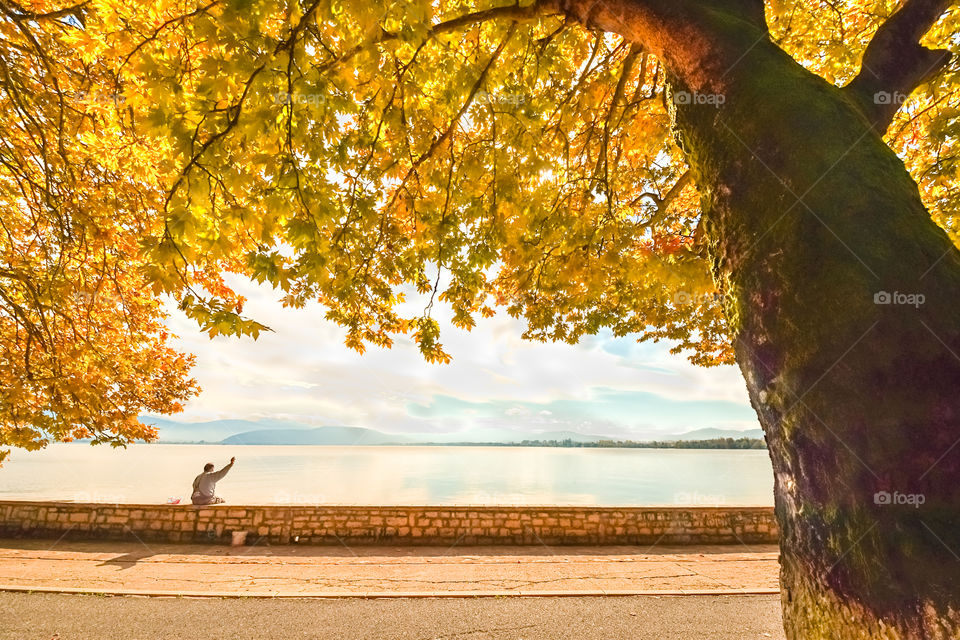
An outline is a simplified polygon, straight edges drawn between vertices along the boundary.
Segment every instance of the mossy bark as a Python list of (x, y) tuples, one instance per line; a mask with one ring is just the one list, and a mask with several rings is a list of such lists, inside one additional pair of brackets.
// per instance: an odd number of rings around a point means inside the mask
[[(906, 169), (844, 92), (805, 70), (769, 41), (733, 24), (715, 30), (736, 61), (714, 87), (723, 99), (685, 99), (675, 106), (675, 127), (704, 199), (704, 233), (751, 400), (765, 431), (774, 468), (776, 510), (782, 533), (782, 597), (787, 636), (795, 640), (960, 638), (960, 443), (960, 256), (945, 233), (932, 222)], [(671, 79), (672, 95), (694, 91), (681, 77)]]
[(960, 323), (957, 300), (960, 290), (960, 254), (943, 231), (933, 223), (906, 168), (877, 133), (885, 125), (856, 92), (843, 91), (805, 70), (769, 40), (759, 0), (561, 0), (557, 5), (582, 24), (618, 33), (660, 57), (669, 72), (676, 132), (703, 198), (703, 230), (751, 401), (765, 431), (773, 466), (776, 511), (781, 529), (781, 581), (786, 632), (790, 640), (905, 639), (960, 639)]

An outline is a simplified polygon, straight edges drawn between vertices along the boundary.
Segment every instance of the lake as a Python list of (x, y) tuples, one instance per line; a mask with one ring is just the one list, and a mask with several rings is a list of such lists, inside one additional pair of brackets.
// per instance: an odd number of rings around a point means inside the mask
[(251, 446), (140, 444), (121, 449), (61, 442), (36, 453), (14, 450), (0, 471), (0, 499), (92, 501), (110, 503), (164, 503), (170, 496), (189, 501), (191, 483), (206, 461), (213, 462), (218, 469), (236, 455), (238, 463), (217, 486), (217, 494), (233, 504), (378, 504), (389, 505), (530, 504), (619, 506), (638, 505), (773, 505), (772, 470), (766, 450), (717, 450), (448, 446)]

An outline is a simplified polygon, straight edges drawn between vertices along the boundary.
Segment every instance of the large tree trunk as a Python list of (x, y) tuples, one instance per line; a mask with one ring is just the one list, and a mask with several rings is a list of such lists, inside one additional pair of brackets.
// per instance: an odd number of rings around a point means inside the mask
[(765, 431), (774, 470), (776, 511), (782, 532), (781, 581), (785, 623), (788, 639), (960, 639), (960, 319), (960, 256), (944, 232), (932, 222), (905, 167), (842, 91), (806, 71), (766, 39), (740, 43), (746, 52), (726, 73), (722, 98), (686, 98), (696, 90), (679, 78), (672, 80), (676, 129), (704, 199), (704, 232), (751, 400)]
[[(760, 0), (564, 0), (560, 5), (582, 23), (620, 33), (657, 54), (670, 72), (676, 132), (703, 198), (703, 229), (749, 394), (766, 434), (774, 471), (775, 507), (781, 530), (781, 580), (785, 627), (790, 640), (960, 639), (960, 317), (960, 254), (922, 205), (916, 184), (879, 134), (892, 110), (874, 107), (869, 94), (878, 83), (843, 91), (805, 70), (768, 39)], [(906, 91), (934, 67), (916, 41), (948, 2), (912, 2), (889, 25), (871, 56), (893, 70), (891, 88)]]

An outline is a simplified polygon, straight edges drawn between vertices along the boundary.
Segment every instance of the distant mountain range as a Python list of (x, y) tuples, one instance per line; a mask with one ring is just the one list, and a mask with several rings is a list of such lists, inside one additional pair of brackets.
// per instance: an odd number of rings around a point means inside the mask
[(303, 425), (289, 421), (262, 419), (253, 421), (249, 420), (223, 420), (189, 423), (179, 422), (163, 418), (147, 417), (140, 417), (143, 422), (157, 427), (160, 442), (192, 443), (202, 442), (207, 443), (219, 443), (230, 436), (247, 431), (258, 430), (290, 429), (309, 428), (309, 425)]
[(235, 434), (224, 439), (221, 444), (246, 445), (376, 445), (412, 443), (416, 441), (406, 436), (389, 434), (370, 429), (357, 427), (326, 426), (315, 428), (262, 429)]
[(601, 440), (672, 441), (705, 440), (720, 438), (764, 438), (760, 428), (742, 431), (731, 429), (704, 428), (678, 434), (655, 434), (624, 436), (610, 436), (578, 433), (571, 431), (555, 431), (535, 433), (505, 428), (476, 428), (464, 432), (435, 434), (393, 434), (363, 427), (325, 426), (318, 427), (292, 421), (263, 419), (255, 420), (222, 420), (193, 423), (183, 423), (161, 418), (144, 417), (143, 422), (157, 426), (160, 442), (173, 443), (201, 443), (239, 445), (376, 445), (432, 443), (444, 444), (459, 443), (518, 443), (524, 440), (595, 442)]

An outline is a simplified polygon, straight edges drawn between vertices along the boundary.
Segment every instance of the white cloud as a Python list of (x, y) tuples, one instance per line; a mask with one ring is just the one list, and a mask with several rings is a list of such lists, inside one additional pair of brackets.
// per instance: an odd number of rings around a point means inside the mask
[[(511, 407), (507, 414), (518, 419), (535, 412), (529, 405), (573, 400), (590, 403), (600, 389), (653, 393), (668, 400), (688, 403), (720, 401), (749, 406), (743, 381), (735, 367), (703, 369), (669, 353), (667, 346), (601, 336), (591, 336), (578, 345), (530, 342), (520, 339), (522, 323), (503, 314), (490, 319), (477, 318), (477, 327), (470, 333), (455, 328), (440, 317), (444, 347), (454, 357), (451, 365), (426, 364), (410, 337), (399, 337), (390, 351), (370, 346), (364, 356), (343, 346), (344, 330), (324, 318), (324, 309), (317, 304), (305, 309), (282, 309), (279, 292), (251, 283), (231, 281), (248, 300), (244, 313), (274, 328), (257, 340), (220, 337), (211, 340), (174, 308), (169, 324), (180, 348), (198, 355), (194, 373), (204, 391), (177, 420), (194, 421), (222, 418), (287, 418), (315, 424), (346, 424), (397, 432), (447, 430), (478, 422), (469, 412), (439, 420), (409, 415), (408, 404), (426, 405), (439, 395), (470, 403), (503, 402)], [(571, 423), (554, 409), (535, 408), (540, 413), (528, 419), (569, 428)], [(586, 422), (584, 431), (599, 428)], [(608, 423), (608, 431), (619, 427)]]

